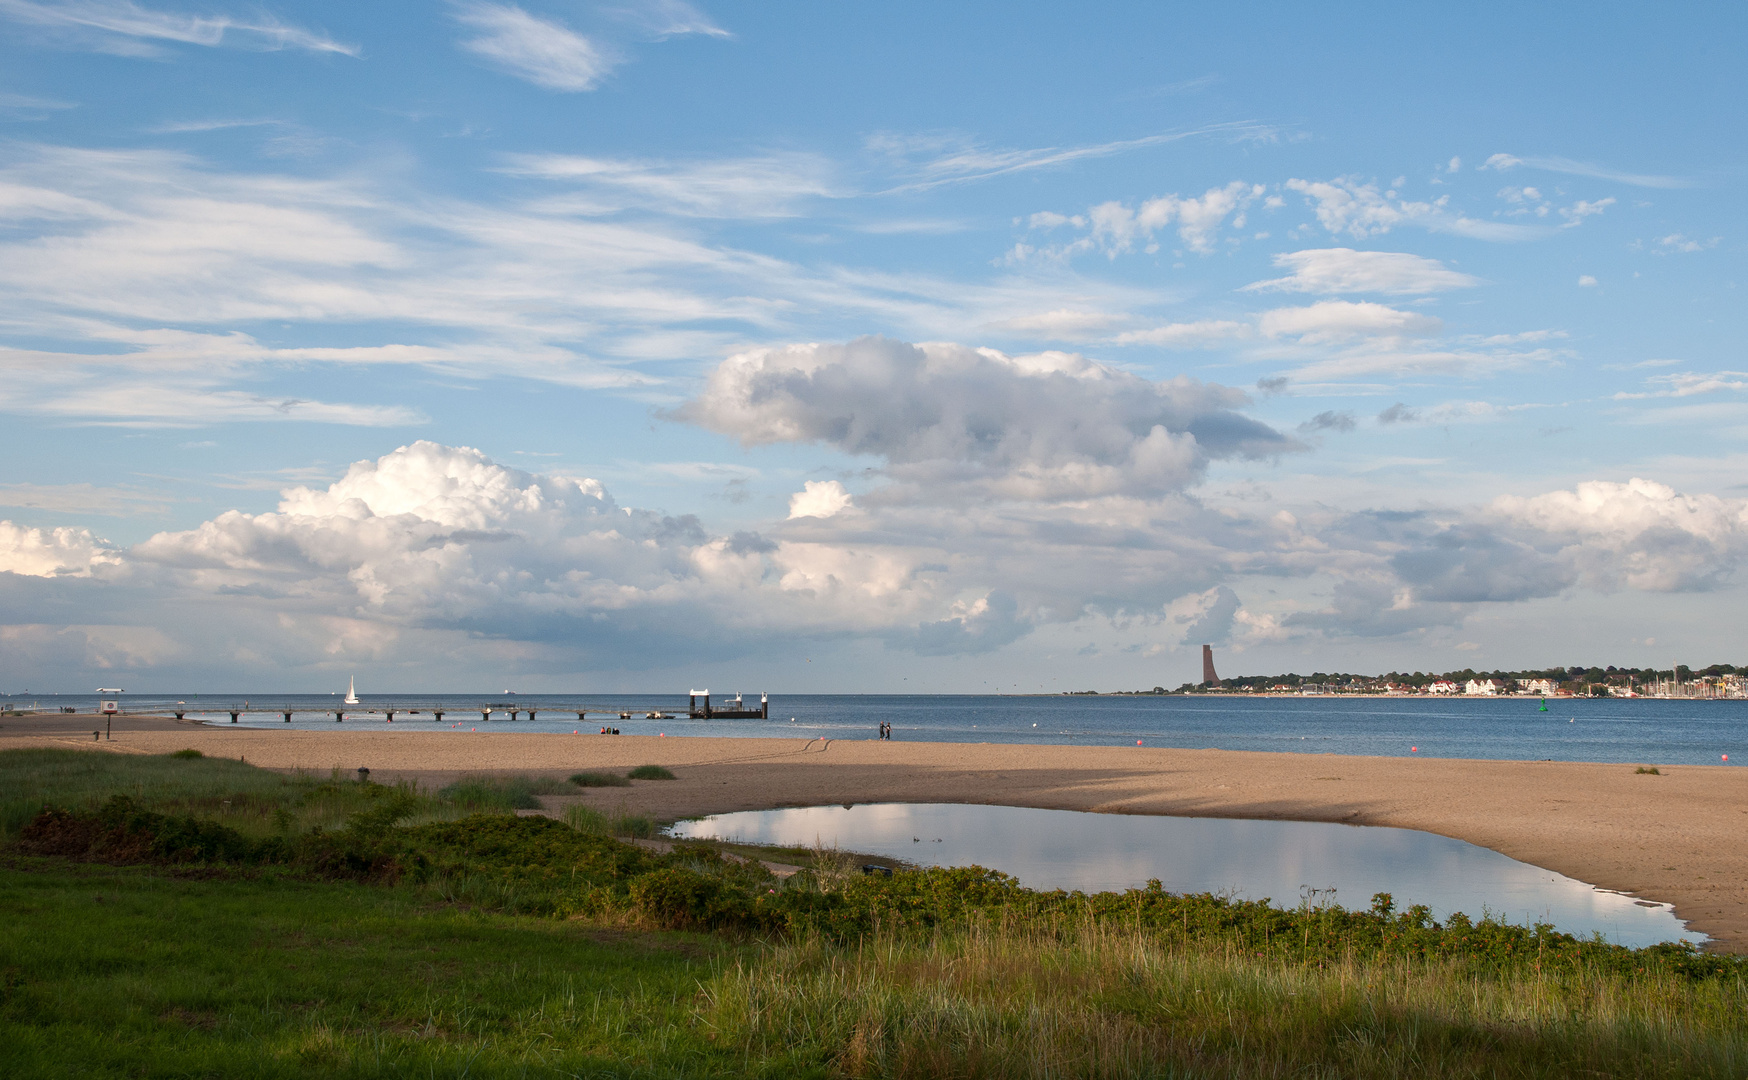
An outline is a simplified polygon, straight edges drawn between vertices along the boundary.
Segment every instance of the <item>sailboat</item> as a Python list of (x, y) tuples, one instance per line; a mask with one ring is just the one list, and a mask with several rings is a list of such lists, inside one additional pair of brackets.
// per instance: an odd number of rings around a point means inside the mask
[(350, 705), (359, 703), (355, 688), (355, 677), (350, 677), (348, 692), (342, 703)]

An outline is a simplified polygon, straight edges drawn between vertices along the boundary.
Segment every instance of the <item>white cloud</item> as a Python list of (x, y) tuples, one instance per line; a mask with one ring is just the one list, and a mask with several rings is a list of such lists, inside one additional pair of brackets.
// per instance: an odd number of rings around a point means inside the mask
[(1248, 324), (1227, 320), (1201, 320), (1187, 323), (1172, 323), (1140, 330), (1123, 332), (1112, 339), (1114, 343), (1122, 345), (1149, 345), (1178, 349), (1193, 349), (1208, 348), (1220, 343), (1246, 337), (1253, 332)]
[(590, 190), (592, 202), (566, 202), (555, 199), (540, 204), (543, 209), (558, 212), (605, 213), (633, 206), (686, 216), (725, 218), (791, 217), (801, 213), (804, 200), (815, 198), (838, 198), (846, 194), (833, 182), (831, 162), (815, 154), (782, 153), (756, 157), (684, 162), (597, 158), (555, 154), (510, 156), (506, 171), (513, 174), (568, 183)]
[(657, 38), (693, 34), (724, 38), (733, 36), (697, 8), (684, 0), (641, 0), (630, 6), (610, 9), (611, 13)]
[[(1178, 493), (1090, 495), (1070, 502), (1014, 497), (1000, 504), (875, 501), (851, 514), (841, 484), (813, 482), (794, 499), (841, 511), (795, 515), (760, 532), (713, 537), (699, 521), (620, 507), (596, 481), (512, 470), (468, 449), (419, 442), (354, 466), (330, 486), (288, 488), (273, 513), (224, 513), (194, 529), (160, 534), (131, 549), (116, 549), (82, 531), (0, 527), (1, 585), (8, 599), (0, 635), (9, 655), (80, 670), (171, 665), (199, 672), (347, 670), (363, 661), (383, 669), (472, 672), (641, 670), (788, 648), (801, 640), (859, 638), (930, 656), (994, 651), (1046, 624), (1094, 620), (1192, 642), (1407, 636), (1461, 623), (1485, 605), (1558, 595), (1576, 588), (1671, 591), (1722, 588), (1748, 551), (1748, 501), (1682, 495), (1660, 484), (1595, 482), (1535, 497), (1500, 499), (1487, 508), (1351, 513), (1315, 505), (1262, 517), (1233, 508), (1215, 512)], [(1239, 575), (1334, 582), (1327, 607), (1285, 600), (1266, 613), (1246, 611), (1226, 581)]]
[(1748, 391), (1748, 372), (1721, 371), (1713, 373), (1682, 372), (1652, 376), (1645, 381), (1656, 389), (1643, 393), (1617, 392), (1614, 396), (1616, 400), (1689, 397), (1725, 391)]
[(1659, 238), (1656, 242), (1660, 253), (1694, 253), (1716, 247), (1722, 237), (1714, 237), (1703, 241), (1690, 238), (1679, 232)]
[(1661, 483), (1635, 478), (1623, 483), (1604, 481), (1584, 482), (1571, 491), (1559, 491), (1529, 498), (1501, 497), (1490, 509), (1506, 521), (1535, 530), (1560, 545), (1555, 555), (1594, 587), (1608, 592), (1623, 586), (1650, 591), (1688, 591), (1716, 587), (1748, 554), (1748, 501), (1685, 495)]
[(162, 514), (174, 500), (166, 494), (129, 487), (107, 487), (86, 483), (41, 485), (30, 483), (0, 484), (0, 506), (39, 509), (61, 512), (74, 512), (110, 516), (124, 516)]
[(1103, 312), (1061, 308), (1045, 312), (1016, 316), (987, 324), (988, 330), (1042, 338), (1061, 340), (1077, 340), (1105, 330), (1125, 320), (1124, 316)]
[(593, 89), (616, 65), (616, 60), (597, 43), (555, 21), (539, 19), (513, 4), (470, 3), (459, 7), (454, 18), (463, 25), (480, 32), (479, 36), (460, 41), (461, 47), (542, 88), (565, 92), (580, 92)]
[(1242, 605), (1236, 593), (1226, 585), (1218, 585), (1207, 590), (1177, 598), (1165, 607), (1165, 622), (1180, 628), (1177, 643), (1185, 645), (1208, 644), (1218, 646), (1227, 644), (1230, 639), (1234, 621)]
[[(10, 379), (0, 383), (8, 407), (79, 400), (102, 404), (106, 415), (134, 400), (163, 404), (165, 393), (229, 392), (224, 408), (267, 416), (272, 403), (257, 389), (263, 369), (297, 365), (415, 364), (452, 378), (512, 375), (568, 386), (659, 390), (666, 373), (644, 374), (641, 365), (719, 356), (746, 341), (804, 337), (823, 325), (880, 325), (918, 337), (963, 335), (994, 322), (1059, 309), (1118, 312), (1170, 298), (1159, 290), (1088, 281), (1066, 295), (1061, 280), (1024, 277), (974, 284), (923, 274), (803, 265), (701, 238), (698, 213), (784, 213), (747, 189), (686, 187), (708, 168), (650, 168), (681, 191), (652, 187), (637, 198), (685, 222), (583, 217), (559, 197), (486, 204), (408, 190), (365, 169), (334, 177), (224, 171), (188, 154), (14, 146), (0, 172), (0, 316), (18, 336), (65, 345), (7, 354)], [(311, 328), (345, 326), (343, 346), (273, 347), (263, 341), (287, 337), (286, 324), (307, 338)], [(610, 192), (620, 207), (634, 204), (625, 187), (582, 193)]]
[(1305, 307), (1275, 309), (1264, 313), (1259, 320), (1260, 331), (1271, 337), (1292, 336), (1306, 343), (1342, 342), (1364, 337), (1423, 337), (1438, 333), (1443, 328), (1440, 319), (1419, 313), (1404, 311), (1372, 302), (1322, 301)]
[(1522, 166), (1571, 175), (1575, 175), (1624, 183), (1635, 186), (1655, 188), (1684, 188), (1692, 186), (1692, 182), (1681, 178), (1664, 175), (1630, 173), (1560, 157), (1540, 157), (1520, 158), (1506, 153), (1497, 153), (1490, 156), (1481, 168), (1504, 172)]
[(1241, 392), (1186, 378), (1157, 383), (1071, 354), (1052, 352), (1012, 357), (996, 351), (948, 344), (913, 345), (881, 338), (864, 338), (845, 345), (802, 345), (750, 351), (730, 357), (713, 372), (703, 392), (676, 415), (750, 444), (821, 442), (848, 454), (879, 457), (895, 488), (869, 497), (931, 501), (982, 497), (1051, 501), (1123, 493), (1154, 495), (1180, 489), (1197, 479), (1210, 458), (1270, 456), (1294, 448), (1290, 439), (1234, 411), (1247, 400)]
[(1585, 218), (1602, 214), (1607, 207), (1614, 204), (1616, 200), (1611, 197), (1595, 201), (1579, 200), (1570, 207), (1559, 209), (1560, 215), (1568, 219), (1562, 228), (1570, 228), (1580, 225)]
[(95, 570), (119, 563), (115, 550), (97, 538), (87, 529), (67, 527), (48, 529), (22, 527), (6, 520), (0, 520), (0, 572), (33, 577), (90, 577)]
[(957, 135), (906, 135), (884, 132), (867, 137), (865, 148), (889, 159), (917, 178), (890, 190), (889, 194), (921, 191), (945, 185), (976, 182), (992, 178), (1115, 155), (1192, 138), (1214, 135), (1265, 141), (1274, 137), (1273, 129), (1249, 121), (1211, 125), (1197, 129), (1075, 147), (1049, 147), (1026, 149), (989, 148)]
[(1323, 227), (1333, 235), (1345, 233), (1359, 240), (1384, 234), (1402, 225), (1415, 225), (1429, 230), (1491, 241), (1508, 241), (1529, 239), (1544, 234), (1536, 227), (1481, 221), (1450, 211), (1448, 195), (1429, 202), (1401, 199), (1394, 189), (1383, 190), (1376, 184), (1350, 177), (1327, 181), (1287, 180), (1286, 188), (1304, 195)]
[(1272, 259), (1276, 266), (1290, 271), (1289, 276), (1252, 283), (1240, 291), (1276, 290), (1309, 293), (1373, 292), (1394, 295), (1417, 295), (1481, 285), (1480, 279), (1447, 268), (1438, 260), (1405, 253), (1358, 251), (1347, 248), (1305, 250), (1277, 255)]
[(73, 103), (41, 97), (5, 92), (0, 92), (0, 115), (14, 119), (35, 120), (45, 119), (56, 112), (76, 107)]
[(1078, 246), (1098, 248), (1110, 257), (1133, 250), (1137, 243), (1144, 243), (1150, 251), (1155, 234), (1176, 223), (1178, 237), (1190, 250), (1205, 254), (1212, 252), (1220, 228), (1230, 218), (1234, 227), (1242, 228), (1245, 221), (1245, 209), (1265, 193), (1264, 186), (1235, 181), (1222, 187), (1212, 188), (1199, 197), (1168, 195), (1146, 200), (1134, 210), (1118, 202), (1108, 202), (1090, 208), (1085, 215), (1091, 232)]
[(1040, 211), (1030, 215), (1027, 221), (1028, 227), (1032, 229), (1052, 229), (1071, 224), (1077, 227), (1084, 227), (1085, 219), (1079, 215), (1070, 217), (1050, 211)]
[(789, 502), (789, 519), (808, 518), (829, 518), (853, 507), (852, 497), (840, 482), (834, 481), (808, 481), (804, 483), (804, 490), (792, 495)]
[(1598, 286), (1598, 279), (1591, 275), (1581, 275), (1578, 279), (1577, 283), (1579, 287), (1588, 288)]
[(67, 34), (101, 51), (138, 55), (157, 55), (157, 42), (219, 47), (228, 45), (272, 49), (292, 48), (357, 56), (358, 47), (341, 44), (323, 34), (287, 24), (262, 11), (248, 18), (228, 15), (180, 15), (148, 8), (126, 0), (60, 0), (51, 4), (29, 0), (0, 0), (0, 16)]

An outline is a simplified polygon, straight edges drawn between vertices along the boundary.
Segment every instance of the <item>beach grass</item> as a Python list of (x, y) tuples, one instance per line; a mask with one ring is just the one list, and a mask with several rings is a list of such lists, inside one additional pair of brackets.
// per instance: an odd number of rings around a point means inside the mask
[(510, 776), (482, 776), (463, 778), (436, 791), (436, 799), (470, 811), (497, 810), (541, 809), (539, 795), (576, 794), (574, 781), (550, 777)]
[(813, 937), (786, 943), (520, 916), (438, 902), (413, 889), (263, 876), (170, 876), (158, 868), (97, 866), (25, 859), (0, 869), (0, 1014), (0, 1073), (9, 1077), (110, 1076), (828, 1077), (1728, 1077), (1748, 1067), (1747, 999), (1740, 983), (1531, 970), (1489, 979), (1457, 965), (1352, 959), (1322, 964), (1288, 964), (1214, 942), (1176, 943), (1121, 928), (1087, 928), (1070, 935), (1036, 934), (969, 922), (924, 936), (876, 934), (848, 946)]
[(622, 810), (604, 811), (580, 804), (574, 804), (565, 808), (562, 818), (569, 826), (586, 835), (648, 839), (655, 836), (658, 827), (649, 815), (627, 813)]
[[(1289, 909), (1146, 889), (1091, 895), (1036, 892), (976, 868), (865, 876), (855, 856), (829, 849), (792, 853), (805, 869), (784, 880), (712, 843), (680, 843), (668, 854), (612, 839), (654, 829), (650, 818), (572, 804), (560, 822), (494, 807), (463, 817), (458, 802), (410, 787), (274, 774), (221, 760), (36, 750), (0, 752), (5, 797), (68, 808), (36, 817), (0, 860), (0, 1076), (936, 1077), (1634, 1077), (1741, 1076), (1748, 1071), (1748, 965), (1671, 946), (1637, 951), (1452, 916), (1442, 927), (1380, 894), (1369, 913), (1308, 905)], [(338, 828), (247, 842), (239, 803), (301, 813), (313, 798), (351, 809)], [(513, 777), (498, 792), (566, 782)]]
[(677, 778), (671, 770), (659, 765), (642, 765), (631, 769), (627, 775), (629, 779), (638, 780), (673, 780)]
[(587, 771), (574, 774), (569, 777), (569, 782), (577, 787), (630, 787), (631, 783), (628, 777), (613, 773), (602, 771)]
[(233, 760), (182, 754), (145, 755), (34, 748), (0, 752), (0, 839), (9, 840), (48, 803), (72, 810), (88, 810), (115, 795), (124, 795), (153, 810), (216, 820), (251, 837), (304, 832), (315, 827), (335, 828), (392, 792), (404, 792), (420, 800), (419, 809), (427, 816), (444, 816), (445, 808), (435, 800), (419, 796), (413, 788), (359, 783), (335, 770), (330, 776), (280, 774)]
[(972, 925), (922, 938), (878, 934), (850, 948), (812, 940), (774, 946), (753, 959), (742, 958), (707, 986), (701, 1013), (719, 1039), (752, 1058), (813, 1046), (844, 1076), (1141, 1077), (1165, 1076), (1494, 1077), (1737, 1077), (1748, 1064), (1747, 996), (1739, 983), (1690, 984), (1676, 979), (1548, 970), (1483, 979), (1461, 966), (1351, 957), (1320, 965), (1283, 963), (1214, 942), (1174, 944), (1121, 928), (1090, 927), (1067, 937)]

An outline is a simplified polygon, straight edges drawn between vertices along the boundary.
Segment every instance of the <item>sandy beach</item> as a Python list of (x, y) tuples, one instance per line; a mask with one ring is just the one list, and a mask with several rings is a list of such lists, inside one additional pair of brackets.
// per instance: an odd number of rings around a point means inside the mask
[(1116, 813), (1324, 821), (1418, 829), (1458, 838), (1596, 885), (1675, 906), (1676, 913), (1723, 951), (1748, 953), (1748, 852), (1739, 840), (1748, 823), (1748, 771), (1728, 766), (1660, 766), (1662, 775), (1636, 774), (1634, 765), (1355, 757), (1139, 747), (1061, 747), (795, 739), (673, 738), (443, 730), (376, 722), (331, 732), (207, 726), (146, 717), (122, 717), (109, 741), (93, 742), (102, 718), (52, 715), (0, 720), (0, 749), (40, 744), (111, 752), (164, 753), (187, 747), (280, 770), (371, 770), (372, 779), (445, 783), (460, 775), (496, 772), (567, 775), (580, 769), (665, 765), (679, 778), (585, 792), (584, 801), (672, 818), (730, 811), (832, 803), (963, 802)]

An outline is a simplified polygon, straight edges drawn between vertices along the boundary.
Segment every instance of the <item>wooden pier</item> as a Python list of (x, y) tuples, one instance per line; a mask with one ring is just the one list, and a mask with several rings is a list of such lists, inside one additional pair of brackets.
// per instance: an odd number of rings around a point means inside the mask
[(151, 711), (171, 713), (179, 721), (191, 713), (211, 713), (228, 714), (233, 725), (244, 715), (277, 715), (288, 724), (295, 713), (331, 715), (338, 724), (349, 717), (382, 716), (392, 724), (396, 719), (441, 722), (446, 715), (479, 715), (481, 722), (516, 722), (524, 717), (531, 722), (543, 712), (565, 715), (574, 713), (578, 723), (587, 723), (590, 716), (622, 720), (637, 718), (656, 720), (685, 718), (707, 720), (768, 719), (769, 695), (761, 694), (758, 709), (746, 708), (740, 694), (724, 702), (727, 707), (713, 707), (707, 691), (693, 691), (684, 714), (669, 706), (602, 705), (587, 703), (557, 704), (552, 703), (530, 704), (496, 701), (461, 707), (454, 703), (404, 702), (371, 706), (365, 704), (353, 705), (298, 706), (281, 703), (257, 705), (252, 702), (190, 706), (183, 704)]

